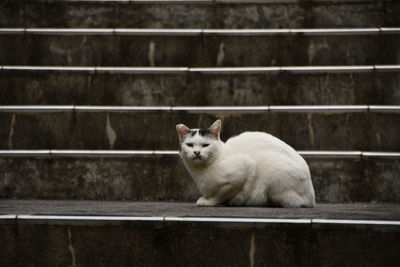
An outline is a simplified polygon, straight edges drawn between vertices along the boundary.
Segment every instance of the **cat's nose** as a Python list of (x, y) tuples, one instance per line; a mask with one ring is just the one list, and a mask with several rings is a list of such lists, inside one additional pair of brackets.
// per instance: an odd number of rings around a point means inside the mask
[(200, 154), (200, 152), (198, 151), (194, 151), (194, 154), (197, 156), (201, 155)]

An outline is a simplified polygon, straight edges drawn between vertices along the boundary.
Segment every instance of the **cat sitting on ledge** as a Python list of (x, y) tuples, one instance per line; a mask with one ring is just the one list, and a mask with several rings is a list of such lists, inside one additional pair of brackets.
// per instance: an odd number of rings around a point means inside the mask
[(197, 206), (214, 206), (222, 204), (230, 205), (298, 207), (315, 207), (315, 195), (309, 169), (307, 163), (294, 149), (284, 142), (269, 134), (261, 132), (245, 132), (229, 139), (225, 143), (220, 140), (221, 120), (217, 120), (207, 129), (190, 129), (182, 124), (176, 126), (181, 147), (180, 156), (202, 195), (197, 202)]

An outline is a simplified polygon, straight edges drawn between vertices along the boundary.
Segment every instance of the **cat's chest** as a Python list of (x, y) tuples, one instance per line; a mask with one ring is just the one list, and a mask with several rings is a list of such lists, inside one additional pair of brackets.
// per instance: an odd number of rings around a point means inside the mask
[(224, 170), (220, 168), (220, 167), (217, 162), (214, 162), (214, 164), (205, 168), (195, 170), (192, 173), (193, 178), (200, 190), (201, 191), (208, 191), (210, 187), (211, 188), (215, 187), (220, 181), (221, 177), (224, 177)]
[(206, 183), (216, 178), (218, 174), (218, 171), (214, 168), (213, 168), (207, 167), (209, 168), (198, 169), (193, 171), (192, 173), (195, 180), (200, 183)]

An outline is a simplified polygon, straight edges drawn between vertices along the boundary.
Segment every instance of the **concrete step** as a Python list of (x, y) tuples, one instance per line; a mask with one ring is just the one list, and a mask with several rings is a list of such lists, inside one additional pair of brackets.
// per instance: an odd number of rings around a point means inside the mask
[[(194, 183), (180, 161), (176, 151), (62, 151), (52, 150), (28, 151), (1, 151), (0, 156), (0, 198), (15, 199), (61, 199), (114, 200), (164, 201), (196, 201), (200, 195)], [(400, 187), (398, 186), (400, 169), (400, 153), (359, 152), (355, 151), (347, 152), (335, 152), (323, 151), (317, 152), (305, 151), (301, 153), (309, 164), (318, 203), (350, 203), (359, 202), (380, 203), (387, 202), (400, 203)]]
[(12, 200), (2, 199), (0, 202), (0, 215), (3, 221), (5, 215), (13, 215), (19, 217), (14, 219), (28, 220), (29, 218), (33, 220), (37, 216), (42, 216), (42, 221), (51, 219), (43, 216), (60, 216), (69, 216), (64, 219), (72, 219), (71, 217), (76, 216), (84, 221), (84, 219), (95, 221), (96, 217), (110, 216), (131, 219), (135, 216), (137, 219), (154, 218), (158, 218), (166, 221), (173, 218), (183, 221), (187, 218), (192, 221), (196, 218), (205, 220), (220, 217), (219, 220), (223, 221), (222, 217), (233, 221), (234, 223), (235, 219), (242, 220), (251, 219), (255, 221), (260, 220), (277, 219), (288, 220), (293, 219), (300, 223), (303, 220), (308, 220), (314, 223), (322, 223), (322, 220), (329, 220), (332, 224), (335, 220), (344, 223), (346, 219), (350, 223), (363, 223), (370, 226), (376, 225), (385, 225), (384, 222), (394, 226), (400, 219), (400, 211), (399, 204), (388, 203), (384, 204), (357, 203), (351, 204), (323, 204), (319, 203), (313, 208), (303, 208), (299, 209), (270, 207), (228, 207), (224, 206), (212, 207), (197, 207), (195, 203), (187, 202), (160, 202), (104, 201), (66, 200)]
[(11, 215), (0, 216), (0, 256), (5, 266), (133, 266), (314, 266), (342, 266), (350, 264), (354, 266), (398, 266), (400, 262), (400, 218), (398, 205), (320, 205), (313, 209), (222, 208), (198, 208), (186, 203), (73, 202), (63, 201), (40, 202), (0, 201), (0, 207)]
[(185, 30), (181, 29), (163, 30), (135, 29), (24, 29), (8, 29), (2, 28), (0, 32), (0, 56), (3, 65), (69, 65), (84, 66), (88, 65), (99, 66), (218, 66), (238, 67), (246, 66), (313, 65), (343, 65), (400, 64), (400, 28), (310, 29), (297, 29), (231, 30)]
[(399, 26), (399, 6), (397, 1), (383, 0), (323, 0), (301, 1), (296, 0), (234, 1), (215, 1), (211, 0), (191, 1), (122, 1), (109, 0), (95, 1), (91, 0), (83, 1), (50, 1), (46, 0), (32, 1), (1, 1), (0, 10), (0, 27), (123, 27), (146, 28), (202, 28), (279, 28), (318, 27), (354, 27)]
[(400, 106), (262, 106), (232, 107), (135, 107), (131, 106), (121, 107), (89, 106), (0, 106), (0, 120), (4, 126), (0, 129), (0, 149), (176, 149), (178, 145), (175, 125), (183, 123), (193, 128), (200, 127), (208, 127), (218, 118), (223, 119), (222, 141), (245, 131), (264, 131), (280, 138), (298, 150), (357, 150), (400, 151), (399, 132)]
[(74, 67), (16, 66), (0, 66), (0, 104), (13, 105), (138, 105), (148, 106), (171, 105), (333, 105), (369, 104), (374, 105), (400, 105), (400, 97), (398, 90), (400, 86), (400, 65), (371, 66), (332, 66), (296, 67), (231, 68), (140, 68)]

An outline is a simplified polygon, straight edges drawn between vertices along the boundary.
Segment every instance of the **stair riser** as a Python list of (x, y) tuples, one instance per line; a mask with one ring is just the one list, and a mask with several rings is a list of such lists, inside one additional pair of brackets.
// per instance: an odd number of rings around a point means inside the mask
[(138, 105), (142, 106), (163, 105), (287, 105), (320, 105), (389, 104), (400, 105), (400, 97), (398, 90), (400, 86), (400, 74), (396, 72), (374, 73), (307, 73), (301, 74), (279, 73), (227, 75), (212, 75), (191, 73), (175, 74), (118, 74), (67, 72), (57, 72), (1, 71), (0, 76), (0, 104), (33, 105), (37, 104), (70, 105)]
[(220, 37), (156, 37), (110, 36), (89, 36), (3, 35), (0, 38), (0, 56), (3, 65), (47, 65), (112, 66), (236, 66), (312, 65), (351, 65), (396, 64), (400, 63), (400, 39), (399, 35), (322, 36), (294, 36), (234, 37), (230, 36)]
[(398, 26), (398, 19), (395, 15), (399, 8), (395, 2), (387, 2), (377, 1), (373, 2), (345, 1), (299, 3), (231, 4), (145, 4), (121, 3), (59, 2), (39, 2), (9, 1), (0, 5), (0, 26), (5, 27), (124, 27), (147, 28), (197, 28), (201, 27), (210, 28), (267, 28), (336, 27)]
[(161, 112), (129, 112), (123, 113), (90, 112), (12, 113), (6, 112), (0, 113), (0, 119), (3, 123), (0, 133), (0, 149), (87, 149), (162, 150), (177, 149), (179, 145), (175, 125), (183, 123), (192, 128), (209, 127), (218, 117), (223, 119), (222, 141), (246, 131), (261, 131), (269, 133), (283, 140), (298, 150), (351, 150), (374, 151), (400, 151), (400, 142), (398, 136), (400, 129), (400, 113), (376, 113), (372, 112), (354, 113), (280, 113), (264, 112), (254, 114), (241, 112), (228, 113), (224, 112), (209, 114), (203, 112), (199, 114), (178, 111), (172, 112), (165, 111)]
[(16, 261), (22, 266), (67, 266), (76, 264), (78, 266), (234, 266), (308, 266), (343, 266), (349, 264), (353, 266), (398, 266), (400, 261), (398, 241), (400, 237), (399, 229), (378, 230), (372, 229), (360, 229), (338, 225), (331, 225), (324, 227), (296, 224), (263, 224), (187, 223), (149, 222), (115, 223), (80, 225), (73, 222), (55, 226), (52, 221), (38, 223), (20, 222), (16, 225), (0, 225), (0, 253), (3, 263), (7, 266), (15, 266)]
[[(177, 156), (135, 156), (133, 157), (108, 157), (104, 158), (66, 157), (0, 158), (0, 166), (3, 171), (0, 175), (0, 198), (35, 199), (76, 199), (99, 200), (166, 201), (196, 201), (199, 196), (198, 190)], [(316, 195), (317, 202), (333, 203), (374, 202), (385, 202), (400, 203), (400, 194), (399, 179), (397, 175), (400, 171), (400, 160), (371, 158), (363, 160), (347, 159), (307, 159), (310, 168)]]

